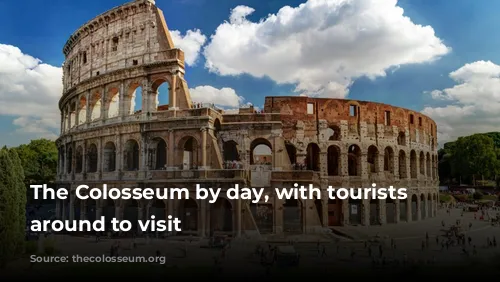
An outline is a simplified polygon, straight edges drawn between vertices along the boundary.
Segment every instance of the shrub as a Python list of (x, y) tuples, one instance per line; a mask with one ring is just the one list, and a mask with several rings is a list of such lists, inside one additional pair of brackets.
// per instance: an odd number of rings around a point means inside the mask
[(25, 253), (28, 254), (36, 254), (38, 251), (38, 241), (26, 241), (25, 246)]
[(44, 246), (44, 254), (47, 255), (54, 255), (56, 251), (55, 246), (55, 242), (51, 239), (45, 239), (43, 244)]

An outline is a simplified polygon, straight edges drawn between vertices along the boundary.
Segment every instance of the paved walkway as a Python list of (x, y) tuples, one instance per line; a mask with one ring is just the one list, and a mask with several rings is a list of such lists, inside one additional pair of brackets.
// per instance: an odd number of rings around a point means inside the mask
[[(307, 237), (307, 242), (293, 244), (301, 259), (301, 266), (329, 266), (333, 265), (349, 267), (356, 263), (370, 265), (375, 260), (396, 261), (410, 260), (445, 262), (453, 263), (463, 261), (470, 258), (464, 251), (472, 254), (475, 247), (477, 254), (473, 257), (489, 259), (500, 254), (500, 246), (494, 247), (487, 246), (487, 238), (500, 240), (500, 227), (492, 227), (487, 222), (475, 220), (473, 213), (465, 213), (463, 217), (460, 210), (456, 209), (449, 215), (441, 210), (436, 218), (417, 222), (392, 225), (365, 227), (345, 227), (343, 231), (351, 234), (358, 240), (338, 240), (331, 236), (321, 235), (317, 238)], [(219, 249), (202, 248), (203, 242), (199, 240), (181, 241), (154, 238), (149, 240), (144, 239), (136, 240), (137, 246), (132, 248), (133, 239), (123, 239), (119, 240), (122, 247), (121, 256), (155, 256), (157, 251), (167, 258), (167, 264), (182, 267), (213, 267), (216, 257), (220, 262), (220, 267), (227, 268), (245, 266), (245, 271), (265, 273), (265, 269), (260, 263), (260, 257), (255, 251), (258, 243), (266, 249), (269, 244), (276, 246), (287, 244), (282, 242), (259, 242), (236, 238), (224, 253)], [(57, 249), (64, 255), (78, 254), (84, 256), (109, 255), (111, 246), (117, 241), (113, 239), (106, 239), (96, 242), (95, 238), (76, 237), (57, 235), (53, 237)], [(444, 249), (441, 244), (442, 239), (439, 235), (443, 234), (441, 222), (444, 221), (447, 226), (454, 224), (457, 219), (461, 220), (464, 226), (468, 227), (471, 222), (473, 227), (465, 233), (467, 237), (471, 237), (472, 244), (464, 246), (454, 246)], [(376, 235), (387, 238), (381, 248), (377, 243), (365, 245), (364, 241)], [(422, 245), (426, 240), (426, 233), (430, 234), (427, 246), (422, 249)], [(394, 239), (397, 248), (390, 248), (390, 238)], [(44, 265), (40, 264), (34, 267), (43, 269)], [(30, 267), (27, 261), (25, 267)], [(43, 247), (42, 241), (39, 247)]]

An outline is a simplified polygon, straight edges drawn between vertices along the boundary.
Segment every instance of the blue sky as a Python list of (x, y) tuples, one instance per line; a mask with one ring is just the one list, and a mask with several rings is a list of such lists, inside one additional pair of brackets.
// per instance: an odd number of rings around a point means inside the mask
[[(500, 34), (498, 30), (500, 22), (497, 12), (500, 8), (500, 1), (446, 0), (354, 0), (359, 6), (343, 14), (334, 4), (346, 2), (342, 0), (328, 0), (331, 10), (322, 8), (320, 12), (311, 5), (307, 13), (292, 14), (289, 26), (273, 24), (267, 18), (286, 6), (296, 9), (307, 0), (276, 0), (272, 1), (252, 0), (157, 0), (156, 5), (163, 10), (169, 29), (181, 32), (179, 40), (187, 39), (186, 31), (194, 31), (207, 37), (195, 52), (196, 62), (187, 66), (186, 77), (190, 88), (209, 86), (218, 91), (224, 89), (257, 106), (262, 106), (265, 96), (306, 94), (321, 97), (348, 97), (352, 99), (371, 100), (422, 111), (438, 121), (440, 143), (471, 133), (497, 130), (500, 119), (497, 114), (500, 109)], [(68, 0), (25, 0), (20, 8), (19, 2), (0, 0), (0, 119), (0, 145), (17, 145), (38, 137), (52, 138), (58, 134), (59, 116), (57, 109), (58, 87), (44, 79), (35, 80), (29, 71), (39, 68), (41, 73), (46, 65), (54, 68), (43, 74), (54, 78), (64, 59), (62, 48), (70, 34), (93, 17), (125, 2), (118, 0), (96, 1)], [(305, 50), (318, 50), (312, 54), (296, 54), (286, 58), (278, 57), (286, 52), (264, 59), (263, 53), (258, 50), (236, 53), (219, 43), (227, 39), (230, 35), (240, 49), (246, 44), (262, 44), (270, 48), (272, 44), (283, 47), (293, 38), (312, 39), (295, 43)], [(363, 27), (367, 32), (360, 32), (345, 42), (326, 40), (324, 34), (336, 39), (335, 30), (323, 31), (315, 28), (322, 17)], [(241, 35), (250, 26), (259, 27), (259, 19), (265, 23), (259, 28), (277, 36), (275, 40), (266, 39), (261, 33), (244, 34), (251, 40), (246, 40), (219, 28), (223, 24), (236, 26)], [(10, 60), (20, 63), (25, 55), (40, 59), (45, 66), (35, 61), (24, 69), (15, 67)], [(374, 23), (360, 22), (357, 14), (360, 10), (380, 19)], [(246, 20), (238, 22), (230, 21), (231, 12), (239, 11), (240, 21), (246, 14)], [(248, 58), (254, 55), (263, 68), (256, 68)], [(292, 65), (299, 69), (304, 65), (304, 69), (293, 73), (286, 69)], [(380, 50), (371, 58), (366, 50)], [(396, 6), (404, 9), (404, 15), (399, 15)], [(341, 65), (343, 70), (336, 73), (337, 68), (329, 67)], [(327, 75), (316, 74), (318, 70), (326, 70)], [(422, 38), (410, 38), (416, 34)], [(214, 63), (210, 68), (206, 61)], [(298, 79), (297, 73), (305, 74)], [(22, 54), (14, 52), (17, 47)]]

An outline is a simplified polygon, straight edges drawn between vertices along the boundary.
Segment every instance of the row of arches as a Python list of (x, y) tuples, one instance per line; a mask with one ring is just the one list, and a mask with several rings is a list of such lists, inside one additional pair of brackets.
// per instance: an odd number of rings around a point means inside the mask
[[(355, 225), (370, 225), (393, 224), (401, 222), (412, 222), (436, 216), (437, 212), (437, 193), (414, 195), (407, 199), (395, 201), (390, 199), (384, 200), (373, 200), (366, 202), (359, 200), (315, 200), (314, 205), (320, 224), (324, 226)], [(137, 230), (137, 219), (149, 219), (153, 214), (156, 220), (165, 220), (168, 213), (167, 205), (162, 200), (155, 200), (146, 205), (141, 205), (138, 201), (130, 200), (118, 209), (113, 200), (107, 200), (100, 205), (94, 200), (75, 200), (73, 207), (66, 200), (58, 216), (62, 218), (70, 218), (73, 208), (73, 219), (79, 220), (84, 219), (92, 221), (101, 216), (105, 216), (108, 225), (113, 217), (129, 220), (133, 223), (133, 231)], [(235, 225), (233, 204), (225, 198), (219, 198), (215, 203), (210, 205), (210, 230), (232, 233)], [(282, 228), (284, 233), (303, 233), (305, 211), (304, 204), (301, 200), (289, 199), (282, 204)], [(201, 208), (195, 199), (179, 200), (174, 211), (175, 216), (181, 219), (182, 224), (181, 228), (185, 232), (198, 232), (200, 227)], [(274, 233), (275, 220), (274, 215), (276, 211), (272, 204), (250, 204), (250, 211), (258, 228), (261, 233)]]
[[(147, 162), (146, 167), (151, 170), (162, 170), (167, 167), (168, 157), (168, 148), (167, 143), (163, 138), (157, 137), (150, 140), (146, 154), (142, 153), (138, 140), (130, 139), (125, 142), (122, 155), (118, 152), (117, 147), (114, 142), (110, 141), (106, 142), (103, 147), (101, 154), (96, 143), (91, 143), (85, 150), (83, 146), (77, 146), (74, 154), (72, 146), (68, 146), (66, 152), (63, 146), (59, 153), (59, 158), (60, 170), (67, 173), (84, 173), (95, 173), (99, 171), (106, 172), (113, 172), (120, 169), (124, 171), (136, 171), (140, 169), (142, 157), (146, 158)], [(197, 165), (200, 147), (199, 142), (193, 136), (186, 136), (180, 140), (177, 158), (183, 162), (179, 164), (186, 169), (191, 169)], [(122, 164), (118, 163), (121, 155)], [(73, 169), (73, 162), (75, 166)]]
[[(342, 175), (342, 154), (347, 153), (347, 167), (346, 174), (349, 176), (362, 176), (362, 162), (365, 161), (367, 166), (366, 169), (368, 174), (380, 172), (384, 171), (392, 173), (396, 173), (396, 166), (400, 178), (418, 178), (419, 174), (435, 179), (437, 176), (437, 158), (434, 154), (426, 153), (421, 151), (417, 154), (417, 150), (410, 150), (408, 161), (407, 154), (405, 150), (399, 150), (397, 160), (395, 157), (395, 149), (391, 146), (385, 147), (382, 153), (375, 144), (368, 147), (365, 158), (360, 146), (353, 144), (349, 146), (347, 152), (343, 152), (340, 146), (335, 145), (331, 145), (327, 148), (326, 157), (326, 163), (322, 163), (320, 156), (322, 151), (317, 143), (308, 143), (306, 150), (306, 155), (304, 161), (304, 165), (307, 170), (320, 171), (323, 165), (326, 165), (326, 173), (330, 176), (337, 176)], [(252, 156), (256, 156), (257, 151), (265, 151), (268, 159), (273, 159), (273, 154), (272, 147), (268, 140), (258, 138), (251, 143)], [(292, 144), (288, 142), (285, 145), (290, 162), (293, 165), (300, 161), (297, 157), (297, 148)], [(256, 164), (254, 157), (250, 160), (250, 164)], [(406, 170), (409, 164), (409, 172)]]
[[(317, 143), (308, 143), (304, 163), (306, 170), (321, 171), (322, 166), (326, 165), (326, 175), (333, 176), (345, 175), (352, 176), (361, 176), (363, 172), (362, 162), (366, 164), (366, 173), (371, 174), (385, 171), (394, 174), (397, 168), (399, 177), (403, 179), (408, 178), (417, 179), (419, 174), (433, 179), (437, 177), (437, 158), (429, 153), (410, 151), (408, 159), (405, 150), (399, 150), (397, 159), (395, 156), (395, 152), (392, 146), (385, 147), (382, 153), (376, 145), (369, 146), (364, 154), (358, 145), (353, 144), (348, 147), (347, 152), (343, 152), (340, 146), (331, 145), (327, 148), (326, 160), (323, 164), (320, 156), (322, 151)], [(111, 172), (121, 169), (125, 171), (131, 171), (140, 170), (140, 157), (145, 157), (147, 161), (146, 167), (151, 170), (160, 170), (166, 168), (168, 160), (167, 156), (168, 152), (167, 142), (162, 138), (156, 137), (150, 141), (146, 152), (142, 153), (138, 141), (131, 139), (125, 142), (120, 168), (117, 167), (119, 155), (115, 143), (110, 141), (105, 143), (101, 155), (96, 144), (91, 142), (85, 153), (83, 146), (78, 146), (75, 153), (70, 145), (66, 151), (60, 150), (60, 170), (69, 173), (73, 172), (73, 163), (75, 163), (75, 173), (87, 172), (92, 173), (96, 172), (100, 169), (104, 172)], [(179, 153), (175, 155), (176, 163), (181, 165), (185, 169), (191, 169), (197, 167), (201, 150), (199, 142), (193, 136), (184, 136), (179, 142)], [(272, 165), (273, 153), (272, 146), (268, 140), (263, 138), (257, 138), (251, 144), (250, 165), (259, 164)], [(222, 148), (224, 161), (241, 161), (238, 145), (234, 140), (223, 142)], [(285, 147), (291, 164), (299, 163), (297, 149), (292, 143), (286, 143)], [(342, 171), (343, 155), (347, 157), (347, 170)], [(102, 166), (99, 168), (100, 159)]]
[[(161, 200), (154, 200), (145, 205), (141, 204), (136, 200), (128, 200), (119, 208), (114, 200), (109, 199), (101, 203), (93, 199), (83, 200), (75, 199), (72, 205), (69, 201), (58, 200), (60, 205), (58, 218), (80, 220), (86, 219), (92, 222), (101, 216), (105, 216), (106, 224), (109, 227), (113, 218), (118, 218), (127, 220), (132, 223), (132, 231), (138, 231), (138, 220), (144, 220), (149, 219), (154, 215), (155, 220), (166, 220), (168, 215), (168, 211), (166, 203)], [(210, 225), (212, 230), (216, 231), (232, 233), (234, 228), (233, 205), (229, 200), (221, 197), (214, 204), (210, 204)], [(200, 208), (195, 200), (191, 198), (179, 201), (176, 210), (176, 215), (181, 221), (181, 229), (186, 233), (197, 232), (199, 228), (199, 214)]]
[(62, 111), (62, 130), (68, 130), (76, 126), (95, 121), (100, 119), (104, 119), (137, 114), (146, 111), (147, 104), (151, 104), (148, 109), (160, 110), (164, 110), (168, 109), (170, 88), (169, 83), (166, 78), (159, 78), (152, 83), (151, 88), (152, 95), (145, 95), (143, 92), (143, 84), (136, 81), (132, 82), (127, 85), (123, 84), (123, 93), (120, 93), (121, 85), (112, 85), (104, 89), (96, 90), (83, 94), (67, 103), (67, 105)]

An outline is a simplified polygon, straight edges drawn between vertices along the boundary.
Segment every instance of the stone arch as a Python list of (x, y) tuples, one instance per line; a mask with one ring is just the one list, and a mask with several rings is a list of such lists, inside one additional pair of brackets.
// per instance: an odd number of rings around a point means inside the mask
[(129, 83), (127, 89), (125, 97), (124, 105), (128, 115), (138, 114), (142, 112), (143, 95), (143, 91), (142, 84), (136, 81)]
[(87, 159), (87, 172), (92, 173), (93, 173), (97, 172), (98, 168), (98, 164), (99, 156), (97, 146), (97, 145), (93, 143), (91, 144), (90, 144), (88, 148)]
[(293, 167), (296, 163), (297, 159), (297, 149), (293, 144), (289, 142), (285, 142), (285, 146), (290, 162), (290, 163)]
[(400, 150), (399, 153), (398, 162), (399, 160), (399, 175), (400, 179), (405, 179), (408, 177), (407, 172), (407, 161), (406, 154), (404, 150)]
[(411, 201), (409, 196), (409, 194), (407, 198), (403, 200), (399, 200), (399, 220), (402, 222), (407, 222), (409, 221), (408, 214), (408, 210), (411, 206)]
[(420, 203), (419, 207), (421, 218), (421, 219), (425, 219), (426, 217), (426, 199), (425, 194), (422, 193), (420, 196)]
[(431, 157), (429, 153), (427, 151), (426, 158), (426, 174), (427, 178), (431, 178), (432, 174), (431, 167)]
[(152, 94), (154, 99), (152, 101), (156, 103), (153, 106), (153, 110), (158, 111), (165, 110), (169, 109), (173, 101), (169, 101), (172, 98), (170, 94), (172, 86), (170, 81), (167, 76), (162, 75), (162, 76), (152, 80), (152, 88), (151, 86)]
[(433, 203), (431, 194), (429, 193), (427, 196), (426, 209), (427, 207), (427, 217), (433, 217)]
[(255, 220), (258, 229), (260, 234), (272, 234), (274, 231), (274, 209), (272, 203), (256, 203), (250, 202), (250, 210)]
[(85, 200), (85, 212), (86, 218), (84, 219), (91, 221), (89, 222), (94, 222), (96, 219), (98, 205), (96, 200), (89, 198)]
[(328, 199), (328, 226), (338, 226), (342, 225), (343, 219), (343, 201), (339, 199)]
[(349, 206), (349, 224), (352, 225), (361, 225), (362, 223), (362, 219), (363, 205), (362, 200), (357, 199), (349, 198), (348, 202)]
[(307, 167), (308, 170), (319, 171), (321, 167), (320, 164), (320, 149), (317, 143), (309, 143), (307, 147), (306, 163)]
[(256, 138), (251, 142), (250, 149), (251, 154), (250, 155), (250, 163), (251, 165), (258, 164), (265, 164), (269, 165), (272, 164), (273, 153), (272, 148), (270, 141), (264, 138)]
[(102, 95), (99, 91), (96, 91), (91, 94), (91, 95), (89, 103), (90, 104), (91, 116), (91, 121), (93, 121), (97, 120), (101, 118), (101, 107), (102, 107), (101, 103)]
[(406, 146), (406, 136), (405, 132), (400, 131), (398, 135), (397, 142), (398, 145), (401, 146)]
[(227, 199), (220, 196), (212, 206), (210, 214), (210, 224), (211, 228), (215, 231), (232, 232), (233, 228), (233, 208), (232, 203)]
[(319, 218), (320, 224), (322, 227), (323, 225), (323, 201), (319, 198), (318, 198), (314, 200), (314, 204), (315, 210)]
[(435, 193), (432, 193), (432, 217), (437, 216), (437, 210), (438, 198), (437, 198)]
[(67, 173), (71, 173), (73, 169), (73, 151), (72, 146), (68, 146), (67, 153)]
[(418, 219), (418, 212), (419, 208), (418, 206), (419, 202), (418, 197), (416, 194), (413, 194), (411, 197), (411, 209), (412, 221), (417, 221)]
[(87, 99), (85, 95), (82, 95), (79, 100), (78, 107), (78, 126), (87, 122)]
[(101, 204), (102, 210), (102, 216), (104, 216), (106, 224), (107, 227), (111, 226), (111, 221), (116, 215), (116, 210), (115, 205), (117, 204), (113, 200), (108, 198), (107, 200), (102, 200)]
[(361, 165), (362, 157), (361, 150), (359, 146), (355, 144), (349, 146), (348, 153), (348, 175), (351, 176), (361, 176)]
[(423, 151), (421, 151), (419, 155), (419, 171), (421, 175), (425, 175), (425, 155)]
[(114, 172), (116, 169), (116, 147), (114, 143), (110, 141), (109, 141), (105, 144), (103, 153), (104, 161), (103, 166), (103, 171), (108, 172)]
[(216, 138), (218, 138), (220, 133), (222, 129), (222, 126), (220, 121), (217, 117), (214, 121), (214, 134)]
[(335, 125), (330, 125), (327, 131), (328, 135), (327, 136), (329, 141), (341, 141), (341, 131), (339, 126)]
[(289, 233), (302, 233), (303, 229), (303, 204), (301, 200), (295, 199), (287, 199), (283, 204), (283, 226), (284, 232)]
[(148, 153), (149, 167), (154, 169), (155, 170), (162, 170), (166, 169), (167, 161), (167, 153), (168, 151), (167, 147), (167, 143), (163, 138), (159, 137), (154, 137), (151, 141), (148, 151)]
[(228, 140), (223, 143), (223, 151), (224, 161), (240, 161), (240, 156), (239, 152), (238, 147), (239, 146), (237, 142), (233, 140)]
[(106, 104), (107, 116), (108, 118), (112, 118), (120, 116), (120, 97), (119, 88), (117, 87), (111, 87), (110, 89), (109, 87), (106, 97), (107, 99)]
[(380, 216), (380, 209), (381, 207), (380, 200), (374, 199), (370, 199), (370, 225), (381, 225)]
[(82, 173), (83, 169), (83, 150), (82, 146), (78, 146), (76, 150), (76, 161), (75, 166), (76, 164), (75, 171), (77, 173)]
[(377, 173), (379, 170), (380, 172), (379, 165), (379, 153), (378, 148), (374, 145), (370, 145), (368, 148), (367, 158), (367, 162), (369, 167), (369, 172), (372, 174)]
[(189, 199), (185, 199), (181, 200), (179, 207), (180, 213), (182, 219), (181, 223), (183, 232), (198, 232), (198, 211), (199, 209), (197, 201), (189, 197)]
[(397, 208), (396, 204), (394, 200), (388, 197), (385, 201), (385, 211), (386, 221), (388, 224), (392, 224), (397, 223)]
[(394, 157), (394, 151), (392, 147), (391, 146), (387, 146), (384, 150), (384, 171), (387, 171), (393, 174), (395, 170)]
[(70, 107), (69, 113), (70, 121), (69, 128), (73, 128), (74, 126), (79, 125), (76, 123), (76, 119), (77, 105), (75, 102), (71, 101), (69, 104), (69, 109)]
[(139, 143), (134, 139), (129, 139), (125, 144), (125, 148), (123, 156), (124, 158), (124, 169), (127, 171), (135, 171), (139, 170), (140, 160), (140, 150)]
[(139, 211), (140, 204), (138, 200), (133, 199), (129, 199), (122, 202), (124, 203), (123, 218), (130, 221), (132, 225), (132, 229), (128, 232), (136, 232), (138, 229)]
[(410, 175), (412, 179), (416, 179), (418, 175), (417, 164), (417, 155), (415, 150), (411, 150), (410, 153)]
[(327, 159), (328, 175), (331, 176), (336, 176), (340, 175), (340, 149), (338, 146), (332, 145), (328, 147), (327, 154)]
[(197, 139), (192, 136), (188, 135), (181, 138), (178, 144), (179, 151), (178, 159), (182, 161), (181, 166), (183, 170), (197, 169), (199, 161), (199, 143)]
[(74, 199), (73, 203), (74, 217), (73, 219), (76, 220), (81, 220), (82, 218), (82, 214), (84, 206), (83, 202), (84, 201), (79, 198), (75, 196)]
[(149, 211), (149, 215), (147, 219), (149, 219), (153, 215), (155, 216), (155, 220), (166, 220), (166, 209), (167, 207), (165, 201), (158, 199), (154, 199), (150, 202)]

